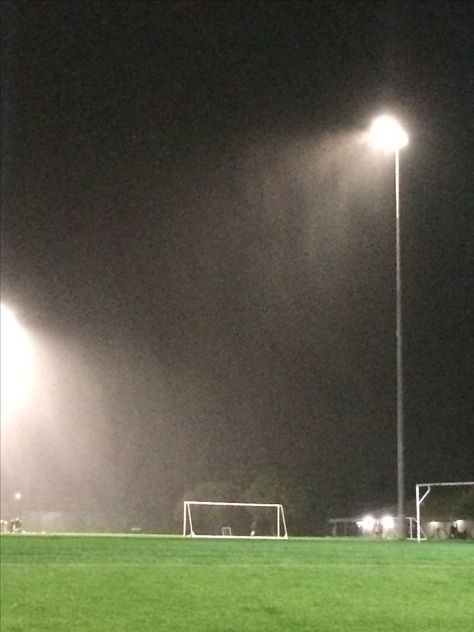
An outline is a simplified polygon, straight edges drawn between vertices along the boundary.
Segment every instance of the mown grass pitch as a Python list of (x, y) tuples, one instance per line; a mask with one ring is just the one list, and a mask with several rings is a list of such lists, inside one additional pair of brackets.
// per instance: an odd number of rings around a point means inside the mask
[(62, 537), (2, 536), (1, 632), (142, 632), (155, 631), (178, 632), (268, 631), (355, 632), (404, 630), (472, 632), (474, 619), (474, 544), (469, 542), (423, 543), (401, 542), (371, 542), (358, 540), (300, 539), (285, 541), (186, 540), (178, 538), (148, 537)]

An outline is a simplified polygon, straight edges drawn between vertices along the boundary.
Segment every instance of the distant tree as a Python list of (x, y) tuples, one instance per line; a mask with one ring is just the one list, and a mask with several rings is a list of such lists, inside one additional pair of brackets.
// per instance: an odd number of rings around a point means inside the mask
[[(189, 500), (262, 503), (281, 503), (284, 507), (287, 524), (290, 535), (311, 535), (323, 533), (327, 519), (326, 512), (321, 509), (321, 490), (316, 489), (311, 491), (291, 482), (284, 473), (273, 467), (268, 467), (258, 473), (251, 472), (247, 483), (240, 478), (240, 482), (214, 480), (200, 482), (186, 490), (174, 513), (175, 526), (178, 531), (182, 522), (183, 500)], [(273, 528), (275, 516), (270, 510), (267, 514), (260, 509), (254, 510), (245, 508), (241, 510), (218, 507), (201, 509), (193, 507), (193, 522), (198, 530), (219, 534), (222, 526), (231, 526), (234, 534), (249, 534), (252, 523), (257, 522), (261, 531), (267, 533)]]
[(289, 491), (282, 481), (276, 469), (270, 468), (255, 477), (244, 492), (246, 502), (276, 503), (280, 503), (284, 504), (284, 501), (289, 499)]
[(425, 503), (425, 511), (427, 516), (434, 520), (449, 520), (474, 518), (474, 489), (471, 487), (433, 487)]
[(474, 519), (474, 487), (467, 488), (467, 489), (457, 501), (455, 507), (455, 513), (462, 519)]
[[(252, 517), (246, 508), (239, 509), (218, 506), (214, 507), (205, 507), (194, 506), (193, 510), (193, 525), (195, 533), (202, 533), (220, 535), (223, 526), (230, 526), (235, 535), (247, 535), (250, 531)], [(182, 500), (176, 510), (175, 517), (178, 523), (182, 518), (183, 504), (184, 500), (232, 502), (240, 502), (243, 495), (239, 485), (231, 481), (205, 481), (198, 484), (186, 491)]]
[(241, 497), (241, 489), (239, 485), (232, 481), (222, 481), (214, 480), (201, 482), (185, 491), (184, 498), (186, 500), (191, 500), (235, 502), (237, 500)]
[(280, 503), (284, 506), (286, 520), (288, 529), (291, 534), (299, 534), (310, 532), (310, 504), (308, 494), (302, 487), (291, 484), (286, 476), (279, 472), (277, 468), (268, 468), (260, 474), (256, 476), (245, 491), (245, 498), (246, 502)]

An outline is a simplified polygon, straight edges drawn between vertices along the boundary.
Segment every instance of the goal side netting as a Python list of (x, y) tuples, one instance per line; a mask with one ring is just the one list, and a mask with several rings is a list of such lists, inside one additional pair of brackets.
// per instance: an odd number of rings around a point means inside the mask
[(269, 539), (288, 539), (285, 515), (283, 505), (278, 503), (258, 503), (207, 501), (196, 501), (184, 500), (183, 505), (183, 536), (198, 538), (236, 538)]
[(448, 482), (420, 483), (416, 484), (416, 521), (417, 531), (416, 536), (418, 542), (429, 539), (446, 539), (451, 537), (474, 538), (474, 481), (466, 482)]

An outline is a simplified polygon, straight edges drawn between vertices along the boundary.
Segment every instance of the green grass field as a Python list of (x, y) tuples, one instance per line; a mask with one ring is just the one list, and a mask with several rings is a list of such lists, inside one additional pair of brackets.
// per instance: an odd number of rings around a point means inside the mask
[(474, 623), (474, 544), (469, 542), (425, 543), (319, 539), (297, 539), (286, 541), (187, 540), (162, 537), (103, 537), (2, 536), (1, 632), (41, 632), (222, 631), (344, 631), (355, 632), (404, 630), (472, 632)]

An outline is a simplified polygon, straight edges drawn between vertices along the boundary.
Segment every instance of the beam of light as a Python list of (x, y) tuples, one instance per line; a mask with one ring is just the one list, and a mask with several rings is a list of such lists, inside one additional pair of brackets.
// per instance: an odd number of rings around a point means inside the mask
[(3, 423), (25, 402), (32, 378), (33, 352), (32, 342), (28, 334), (18, 321), (12, 310), (8, 307), (2, 304), (1, 309), (1, 419)]
[(408, 136), (397, 120), (387, 115), (383, 115), (376, 118), (372, 124), (369, 133), (369, 137), (373, 145), (381, 148), (390, 153), (395, 153), (408, 144)]

